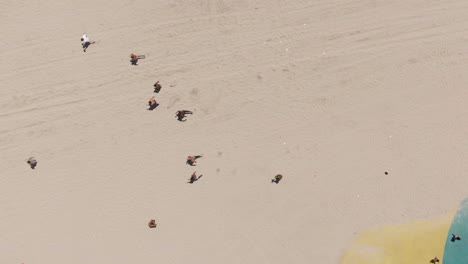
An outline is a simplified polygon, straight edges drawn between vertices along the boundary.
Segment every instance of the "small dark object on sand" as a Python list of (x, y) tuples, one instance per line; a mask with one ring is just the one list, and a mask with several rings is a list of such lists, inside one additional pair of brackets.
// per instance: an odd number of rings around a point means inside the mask
[(149, 228), (156, 228), (157, 225), (154, 219), (151, 219), (149, 223), (148, 224)]
[(274, 183), (278, 184), (281, 180), (283, 176), (280, 174), (278, 174), (274, 177), (275, 178), (270, 181), (273, 183)]
[(27, 161), (28, 164), (30, 165), (31, 169), (35, 169), (35, 168), (37, 165), (37, 161), (34, 157), (30, 157)]

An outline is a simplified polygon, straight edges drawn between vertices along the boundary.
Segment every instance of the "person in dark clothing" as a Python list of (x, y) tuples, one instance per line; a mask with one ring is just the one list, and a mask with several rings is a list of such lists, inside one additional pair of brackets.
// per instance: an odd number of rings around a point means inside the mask
[(283, 176), (281, 174), (277, 174), (274, 178), (275, 179), (270, 180), (273, 182), (271, 183), (275, 183), (278, 184), (281, 180)]
[(176, 117), (177, 117), (179, 121), (184, 122), (187, 120), (183, 118), (186, 117), (186, 114), (194, 114), (190, 111), (186, 110), (180, 110), (176, 112)]
[(35, 169), (35, 168), (37, 165), (37, 161), (34, 157), (30, 157), (27, 161), (28, 164), (30, 165), (31, 169)]
[(460, 236), (453, 234), (452, 233), (452, 237), (451, 242), (455, 242), (457, 240), (461, 240)]
[(150, 98), (149, 103), (148, 101), (149, 106), (148, 110), (152, 111), (153, 110), (159, 105), (154, 98), (155, 98), (154, 96)]
[(133, 53), (130, 55), (131, 61), (130, 59), (131, 64), (136, 66), (139, 58), (138, 57), (138, 56)]
[(188, 183), (192, 184), (196, 181), (200, 179), (203, 175), (199, 175), (197, 178), (196, 174), (196, 170), (191, 176)]
[(196, 160), (201, 157), (203, 156), (199, 155), (197, 156), (188, 156), (187, 159), (186, 164), (189, 164), (191, 166), (196, 166)]
[(162, 87), (159, 83), (159, 81), (157, 81), (154, 85), (154, 91), (155, 93), (159, 93)]

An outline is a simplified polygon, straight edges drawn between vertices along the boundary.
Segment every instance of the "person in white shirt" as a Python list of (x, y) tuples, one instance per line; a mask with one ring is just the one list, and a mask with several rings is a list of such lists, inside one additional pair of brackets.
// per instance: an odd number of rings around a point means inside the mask
[(96, 42), (94, 41), (90, 41), (89, 36), (88, 38), (87, 34), (83, 34), (83, 36), (81, 38), (82, 43), (83, 51), (86, 52), (86, 49), (90, 46), (88, 45), (93, 44)]

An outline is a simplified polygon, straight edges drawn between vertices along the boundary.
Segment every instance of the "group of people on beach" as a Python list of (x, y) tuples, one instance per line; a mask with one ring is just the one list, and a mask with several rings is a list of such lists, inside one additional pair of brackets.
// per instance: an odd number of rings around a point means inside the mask
[[(174, 114), (178, 121), (183, 122), (187, 121), (187, 115), (192, 115), (194, 112), (187, 110), (179, 110)], [(86, 52), (90, 45), (96, 43), (96, 41), (91, 41), (86, 33), (82, 35), (81, 39), (83, 51)], [(195, 155), (193, 156), (188, 156), (186, 162), (187, 165), (192, 166), (196, 166), (197, 160), (203, 156), (201, 155)], [(136, 66), (139, 59), (143, 59), (146, 57), (143, 55), (137, 55), (133, 53), (130, 56), (130, 61), (132, 65)], [(188, 183), (192, 184), (197, 181), (204, 175), (200, 174), (199, 176), (195, 170), (188, 179)], [(152, 96), (148, 102), (149, 107), (148, 110), (152, 111), (159, 105), (154, 96)], [(34, 157), (30, 157), (27, 161), (31, 169), (35, 169), (37, 165), (37, 161)], [(162, 86), (158, 80), (153, 86), (154, 88), (154, 93), (158, 93), (162, 90)], [(280, 174), (278, 174), (270, 181), (277, 184), (281, 181), (283, 176)], [(149, 228), (157, 228), (156, 219), (151, 219), (148, 224)]]

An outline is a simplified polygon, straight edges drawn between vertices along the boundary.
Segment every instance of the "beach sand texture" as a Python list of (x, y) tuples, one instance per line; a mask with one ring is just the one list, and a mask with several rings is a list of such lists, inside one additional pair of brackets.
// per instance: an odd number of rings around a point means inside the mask
[[(338, 263), (359, 233), (372, 228), (414, 222), (447, 214), (467, 196), (468, 84), (468, 1), (388, 0), (294, 0), (206, 0), (24, 1), (0, 0), (1, 35), (0, 94), (0, 263), (74, 264), (155, 262), (164, 263)], [(84, 54), (79, 40), (83, 32), (96, 42)], [(186, 122), (178, 122), (173, 115), (180, 108), (193, 111)], [(137, 67), (129, 64), (130, 53), (146, 55)], [(194, 168), (185, 164), (186, 156), (203, 154)], [(153, 111), (147, 111), (147, 101), (153, 94), (160, 105)], [(204, 177), (192, 185), (186, 182), (195, 170)], [(34, 171), (25, 162), (31, 155), (37, 158), (38, 164)], [(163, 87), (159, 94), (154, 94), (152, 86), (158, 79)], [(272, 184), (271, 180), (278, 172), (284, 176), (280, 184)], [(157, 228), (149, 230), (147, 222), (156, 218)]]
[(435, 257), (439, 258), (441, 263), (446, 263), (443, 257), (447, 239), (447, 235), (455, 213), (454, 212), (438, 218), (395, 226), (382, 227), (369, 231), (361, 233), (358, 239), (355, 240), (344, 256), (342, 264), (354, 263), (371, 264), (402, 263), (427, 263)]

